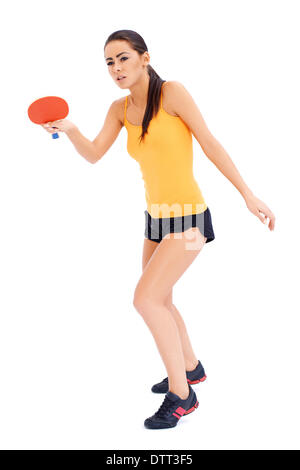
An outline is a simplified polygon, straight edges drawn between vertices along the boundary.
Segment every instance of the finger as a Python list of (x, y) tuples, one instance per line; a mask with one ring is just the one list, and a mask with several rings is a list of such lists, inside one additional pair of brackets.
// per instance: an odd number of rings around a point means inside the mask
[(274, 214), (272, 212), (269, 208), (268, 206), (264, 205), (264, 206), (259, 209), (259, 210), (264, 211), (262, 212), (271, 219), (272, 218), (274, 218)]
[(270, 221), (270, 222), (269, 226), (270, 230), (274, 230), (275, 226), (275, 216), (273, 216)]
[(264, 223), (265, 218), (258, 210), (257, 215), (258, 219), (259, 218), (262, 223)]
[[(267, 208), (266, 213), (266, 219), (267, 217), (269, 218), (269, 222), (268, 226), (270, 230), (274, 230), (275, 222), (275, 217), (271, 210)], [(264, 223), (266, 223), (265, 221)]]

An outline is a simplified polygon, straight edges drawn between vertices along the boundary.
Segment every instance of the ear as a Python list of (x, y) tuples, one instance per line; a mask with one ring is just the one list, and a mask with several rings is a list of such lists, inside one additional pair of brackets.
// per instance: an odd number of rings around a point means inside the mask
[(148, 65), (150, 62), (150, 56), (147, 50), (146, 52), (145, 50), (144, 55), (144, 65)]

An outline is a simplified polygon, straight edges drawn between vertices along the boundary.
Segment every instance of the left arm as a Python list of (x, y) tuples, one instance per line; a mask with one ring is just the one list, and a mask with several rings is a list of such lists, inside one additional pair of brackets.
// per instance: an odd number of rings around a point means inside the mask
[[(208, 128), (196, 104), (191, 96), (182, 84), (176, 81), (169, 81), (166, 93), (170, 94), (170, 101), (172, 101), (174, 112), (184, 121), (191, 131), (200, 145), (203, 151), (209, 159), (219, 170), (237, 189), (243, 197), (249, 210), (260, 219), (263, 223), (267, 223), (267, 218), (270, 218), (269, 227), (270, 230), (274, 230), (275, 217), (271, 210), (267, 207), (265, 203), (257, 198), (246, 184), (230, 157), (223, 147), (211, 133)], [(260, 213), (264, 213), (263, 217)]]

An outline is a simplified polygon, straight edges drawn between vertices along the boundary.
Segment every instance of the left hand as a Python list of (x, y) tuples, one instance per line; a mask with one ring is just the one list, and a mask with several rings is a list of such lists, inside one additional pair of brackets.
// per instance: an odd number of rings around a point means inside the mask
[[(261, 220), (262, 223), (266, 224), (268, 223), (268, 227), (271, 231), (274, 230), (275, 224), (275, 216), (265, 203), (253, 195), (252, 195), (245, 198), (245, 201), (248, 209)], [(267, 221), (268, 217), (269, 218), (269, 224)]]

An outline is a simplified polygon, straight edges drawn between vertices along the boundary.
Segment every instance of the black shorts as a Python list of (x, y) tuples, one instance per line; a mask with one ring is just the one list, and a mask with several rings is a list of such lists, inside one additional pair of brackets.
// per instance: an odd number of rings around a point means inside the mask
[(184, 216), (165, 218), (153, 218), (146, 209), (144, 212), (145, 216), (145, 229), (144, 236), (148, 239), (160, 243), (164, 236), (169, 233), (181, 233), (192, 227), (198, 227), (201, 233), (207, 238), (206, 243), (213, 241), (215, 237), (209, 207), (205, 211), (199, 214), (193, 214)]

